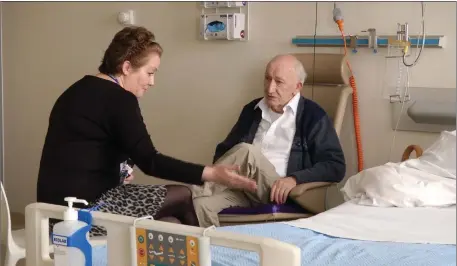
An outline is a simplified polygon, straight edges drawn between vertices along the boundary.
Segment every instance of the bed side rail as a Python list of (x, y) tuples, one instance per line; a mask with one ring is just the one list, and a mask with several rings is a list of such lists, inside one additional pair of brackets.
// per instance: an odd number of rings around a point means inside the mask
[[(214, 230), (207, 230), (204, 234), (210, 238), (210, 243), (214, 245), (237, 249), (252, 251), (258, 253), (260, 259), (259, 266), (275, 266), (279, 265), (300, 266), (300, 249), (293, 245), (272, 239)], [(26, 221), (26, 266), (53, 266), (53, 262), (49, 255), (49, 239), (48, 218), (63, 219), (63, 212), (68, 207), (43, 203), (32, 203), (26, 207), (25, 217)], [(110, 266), (125, 266), (131, 264), (132, 251), (130, 241), (130, 229), (136, 218), (126, 216), (97, 212), (92, 212), (93, 221), (93, 225), (104, 226), (108, 232), (107, 241), (108, 262)], [(150, 220), (142, 220), (136, 222), (137, 227), (164, 232), (198, 237), (203, 236), (204, 228), (195, 227), (183, 225)]]

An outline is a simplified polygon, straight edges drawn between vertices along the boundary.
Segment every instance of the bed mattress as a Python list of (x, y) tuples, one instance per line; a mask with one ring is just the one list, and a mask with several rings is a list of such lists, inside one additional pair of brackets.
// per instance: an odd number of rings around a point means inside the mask
[[(226, 231), (272, 238), (298, 246), (301, 250), (302, 266), (351, 265), (368, 265), (372, 266), (381, 265), (417, 266), (456, 265), (456, 245), (418, 244), (400, 243), (353, 240), (328, 236), (308, 229), (299, 228), (282, 223), (268, 223), (264, 224), (223, 227), (216, 229)], [(259, 266), (259, 255), (253, 252), (232, 249), (223, 247), (212, 246), (212, 266)], [(107, 253), (106, 246), (94, 247), (94, 266), (107, 266)]]

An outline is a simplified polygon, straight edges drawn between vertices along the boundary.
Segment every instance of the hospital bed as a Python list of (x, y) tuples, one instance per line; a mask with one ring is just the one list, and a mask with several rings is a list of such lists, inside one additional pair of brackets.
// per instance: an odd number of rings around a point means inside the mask
[[(301, 61), (308, 75), (301, 93), (306, 98), (311, 99), (319, 104), (327, 113), (333, 121), (334, 127), (339, 138), (342, 138), (342, 129), (349, 97), (352, 93), (352, 89), (349, 85), (349, 78), (350, 74), (346, 65), (346, 56), (339, 54), (330, 54), (298, 53), (293, 55)], [(299, 185), (292, 190), (289, 197), (290, 200), (285, 204), (265, 204), (253, 207), (232, 207), (222, 210), (219, 214), (219, 220), (222, 226), (279, 221), (284, 221), (309, 217), (324, 211), (327, 209), (326, 204), (328, 196), (328, 188), (337, 185), (327, 182), (313, 182)], [(351, 134), (344, 134), (344, 139), (352, 138)]]
[[(437, 266), (456, 265), (456, 206), (437, 208), (380, 208), (355, 204), (350, 200), (339, 206), (309, 218), (292, 221), (221, 227), (213, 230), (146, 220), (139, 222), (142, 226), (160, 231), (199, 236), (205, 235), (211, 238), (211, 266), (223, 266), (286, 265), (290, 266), (331, 265), (412, 265)], [(129, 240), (129, 227), (134, 223), (134, 218), (110, 214), (94, 212), (95, 225), (104, 225), (108, 231), (107, 245), (98, 245), (93, 247), (93, 266), (131, 265), (130, 260), (131, 250)], [(27, 266), (52, 265), (47, 249), (49, 245), (47, 217), (60, 218), (65, 207), (39, 203), (34, 203), (26, 207)], [(411, 145), (405, 151), (403, 155), (404, 160), (408, 159), (412, 152), (416, 150), (416, 157), (422, 155), (422, 150), (419, 146)]]
[[(359, 206), (347, 202), (333, 209), (304, 220), (312, 221), (315, 217), (326, 221), (328, 226), (322, 230), (302, 228), (282, 222), (222, 227), (217, 230), (225, 232), (234, 232), (271, 238), (295, 245), (301, 249), (301, 265), (306, 266), (339, 265), (368, 265), (375, 266), (379, 265), (400, 266), (408, 265), (437, 266), (456, 265), (456, 244), (434, 244), (406, 243), (390, 241), (374, 241), (357, 239), (357, 235), (366, 233), (366, 231), (349, 234), (345, 237), (334, 237), (332, 231), (332, 221), (338, 214), (340, 218), (335, 225), (340, 227), (342, 231), (350, 229), (353, 222), (363, 229), (380, 232), (384, 227), (382, 223), (388, 223), (394, 213), (383, 213), (382, 218), (377, 221), (371, 220), (368, 215), (359, 216), (368, 207)], [(221, 247), (212, 247), (213, 266), (251, 266), (258, 265), (258, 259), (256, 255), (249, 252)], [(445, 220), (441, 219), (435, 223), (428, 221), (436, 227), (429, 231), (431, 235), (438, 227), (455, 229), (455, 207), (450, 210), (450, 217), (454, 216), (454, 219)], [(402, 220), (391, 225), (388, 235), (392, 237), (396, 230), (408, 232), (410, 224), (401, 224)], [(450, 230), (445, 232), (455, 240), (455, 231)], [(368, 224), (355, 223), (357, 217)], [(415, 217), (424, 217), (428, 213), (423, 214)], [(412, 222), (412, 218), (406, 221)]]
[[(247, 225), (222, 227), (207, 233), (211, 238), (211, 266), (247, 266), (286, 265), (290, 266), (333, 265), (410, 265), (439, 266), (455, 265), (456, 251), (455, 242), (451, 244), (427, 244), (405, 243), (389, 241), (372, 241), (352, 239), (344, 237), (336, 237), (313, 230), (278, 222), (253, 225)], [(94, 217), (103, 220), (99, 224), (108, 225), (108, 246), (101, 245), (93, 247), (93, 266), (120, 266), (130, 265), (130, 246), (128, 242), (128, 227), (133, 223), (133, 219), (129, 217), (120, 217), (116, 215), (94, 213)], [(53, 265), (48, 256), (46, 237), (40, 234), (40, 230), (33, 230), (34, 226), (39, 226), (37, 222), (48, 214), (61, 212), (64, 208), (36, 203), (27, 208), (27, 266), (36, 266)], [(144, 221), (143, 226), (150, 225), (150, 227), (159, 230), (201, 235), (205, 229), (159, 222)], [(358, 215), (360, 206), (352, 205), (348, 202), (336, 208), (349, 207), (352, 211), (346, 214), (340, 212), (338, 222), (340, 227), (348, 227), (341, 221), (349, 221)], [(444, 216), (438, 221), (432, 217), (436, 222), (430, 233), (440, 227), (451, 225), (455, 229), (455, 208), (453, 208), (454, 220)], [(335, 214), (332, 210), (319, 214), (327, 221), (334, 218)], [(400, 227), (401, 222), (391, 225), (399, 230), (409, 231), (410, 224), (404, 224)], [(381, 223), (385, 223), (387, 218), (393, 218), (387, 213)], [(369, 223), (365, 230), (373, 230)], [(455, 231), (447, 233), (455, 237)], [(365, 221), (372, 222), (366, 217), (362, 217)], [(374, 227), (382, 226), (378, 221)]]

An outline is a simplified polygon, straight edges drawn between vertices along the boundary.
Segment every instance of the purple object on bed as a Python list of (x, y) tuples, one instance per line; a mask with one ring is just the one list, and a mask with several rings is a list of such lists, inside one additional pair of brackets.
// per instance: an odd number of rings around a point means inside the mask
[(283, 213), (306, 213), (306, 211), (298, 205), (292, 204), (266, 204), (253, 207), (233, 207), (227, 208), (218, 213), (220, 215), (256, 215), (260, 214)]

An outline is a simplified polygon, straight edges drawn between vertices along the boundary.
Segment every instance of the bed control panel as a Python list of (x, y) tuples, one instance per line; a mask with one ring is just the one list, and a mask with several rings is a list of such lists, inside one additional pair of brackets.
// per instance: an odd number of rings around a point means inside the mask
[(135, 231), (132, 234), (132, 241), (135, 241), (136, 255), (132, 256), (137, 258), (133, 265), (138, 266), (208, 266), (211, 264), (206, 263), (210, 254), (210, 248), (209, 239), (204, 239), (207, 237), (202, 237), (188, 236), (162, 232), (140, 228), (131, 228)]

